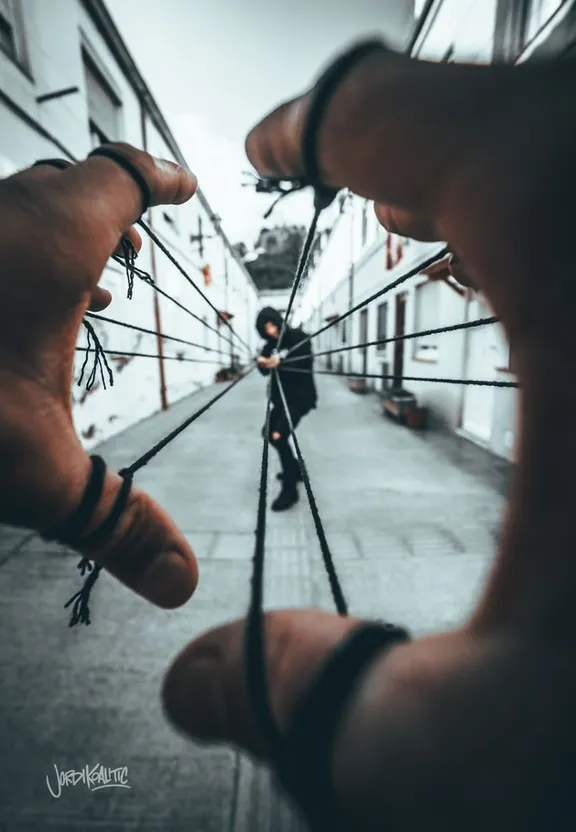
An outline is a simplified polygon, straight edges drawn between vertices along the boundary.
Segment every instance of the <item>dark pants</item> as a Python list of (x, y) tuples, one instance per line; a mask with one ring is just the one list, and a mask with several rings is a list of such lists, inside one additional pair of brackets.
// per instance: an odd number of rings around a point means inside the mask
[[(289, 443), (290, 427), (282, 403), (272, 405), (270, 416), (270, 443), (277, 451), (280, 459), (285, 485), (295, 486), (299, 467), (298, 462), (293, 453)], [(288, 403), (292, 425), (295, 429), (303, 417), (313, 409), (313, 405), (296, 401)], [(276, 439), (271, 438), (275, 432), (280, 433), (280, 438)]]

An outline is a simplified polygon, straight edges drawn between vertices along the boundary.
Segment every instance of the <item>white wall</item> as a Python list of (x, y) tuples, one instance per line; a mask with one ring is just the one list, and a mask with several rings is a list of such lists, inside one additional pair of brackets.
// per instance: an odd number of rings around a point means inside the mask
[[(44, 157), (65, 157), (65, 152), (40, 134), (44, 128), (76, 158), (85, 158), (91, 148), (89, 136), (81, 46), (85, 42), (122, 104), (118, 138), (142, 148), (141, 111), (137, 96), (80, 0), (27, 0), (22, 4), (30, 66), (24, 71), (0, 51), (0, 92), (24, 112), (24, 117), (9, 107), (0, 93), (0, 176), (6, 176)], [(233, 313), (232, 325), (254, 352), (257, 339), (253, 324), (259, 305), (255, 286), (239, 262), (226, 250), (223, 239), (197, 196), (188, 205), (167, 209), (176, 220), (176, 232), (163, 218), (164, 207), (151, 211), (154, 230), (219, 310)], [(104, 390), (99, 381), (90, 393), (73, 385), (74, 423), (87, 449), (161, 409), (159, 361), (154, 358), (108, 358), (115, 377), (114, 387)], [(200, 344), (199, 348), (164, 340), (164, 354), (216, 361), (212, 365), (168, 360), (164, 362), (168, 404), (172, 403), (201, 386), (211, 382), (218, 367), (230, 363), (229, 331), (222, 326), (220, 338), (168, 300), (159, 297), (161, 332)], [(153, 288), (136, 280), (132, 301), (126, 298), (127, 282), (121, 266), (111, 261), (103, 276), (101, 285), (113, 291), (113, 302), (103, 315), (156, 331)], [(159, 250), (155, 252), (157, 285), (216, 329), (216, 314)], [(158, 355), (158, 338), (92, 320), (104, 348)], [(165, 141), (148, 119), (148, 150), (155, 155), (172, 158)], [(190, 235), (197, 233), (198, 214), (203, 216), (203, 230), (206, 235), (204, 260), (200, 260), (197, 247), (190, 245)], [(81, 92), (38, 105), (37, 95), (77, 85)], [(137, 265), (152, 274), (151, 243), (142, 231), (144, 243)], [(205, 289), (199, 269), (206, 263), (211, 266), (213, 285)], [(80, 352), (76, 364), (76, 379), (84, 358)], [(79, 338), (79, 347), (87, 343), (83, 328)], [(204, 351), (203, 347), (222, 350), (222, 354)], [(228, 286), (225, 279), (225, 257), (227, 261)]]

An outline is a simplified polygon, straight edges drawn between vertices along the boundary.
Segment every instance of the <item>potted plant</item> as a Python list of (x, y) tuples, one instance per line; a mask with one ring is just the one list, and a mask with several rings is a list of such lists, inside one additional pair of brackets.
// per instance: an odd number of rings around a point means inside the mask
[(366, 379), (357, 377), (351, 375), (347, 377), (347, 382), (349, 390), (355, 393), (360, 394), (364, 394), (367, 392), (367, 388)]

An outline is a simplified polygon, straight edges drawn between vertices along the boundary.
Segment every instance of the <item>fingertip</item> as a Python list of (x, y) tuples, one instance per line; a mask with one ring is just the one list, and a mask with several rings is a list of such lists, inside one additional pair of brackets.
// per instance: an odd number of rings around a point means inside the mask
[(196, 176), (192, 171), (185, 167), (172, 161), (153, 156), (156, 167), (159, 181), (163, 183), (173, 182), (176, 177), (176, 182), (169, 197), (166, 192), (166, 196), (171, 204), (182, 204), (186, 202), (194, 196), (198, 188), (198, 181)]
[(110, 291), (101, 287), (97, 287), (97, 289), (93, 292), (89, 308), (93, 312), (100, 312), (106, 309), (112, 303), (112, 295)]
[(164, 713), (171, 724), (178, 730), (196, 741), (217, 741), (223, 738), (223, 726), (226, 722), (225, 718), (225, 692), (221, 677), (223, 668), (224, 656), (218, 641), (219, 628), (216, 638), (210, 633), (201, 636), (197, 642), (187, 645), (174, 660), (165, 675), (161, 691), (161, 700)]
[(187, 168), (181, 167), (179, 174), (178, 190), (174, 202), (177, 204), (183, 204), (192, 198), (196, 193), (198, 189), (198, 180), (195, 174)]
[(199, 577), (197, 559), (193, 556), (184, 556), (181, 552), (172, 551), (159, 553), (142, 576), (137, 590), (156, 606), (165, 609), (175, 609), (184, 605), (193, 595), (197, 587)]
[(245, 143), (245, 152), (249, 162), (259, 174), (263, 173), (259, 169), (257, 152), (258, 146), (258, 124), (251, 129), (246, 138)]

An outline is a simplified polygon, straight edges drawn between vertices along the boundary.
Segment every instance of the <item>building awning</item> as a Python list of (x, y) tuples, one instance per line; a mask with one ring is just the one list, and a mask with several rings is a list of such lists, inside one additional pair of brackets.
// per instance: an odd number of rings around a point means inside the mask
[(216, 317), (216, 324), (219, 329), (222, 326), (224, 321), (228, 322), (235, 317), (233, 314), (227, 311), (223, 310), (218, 310), (218, 313)]
[(431, 265), (422, 271), (421, 274), (428, 276), (432, 280), (445, 280), (451, 276), (449, 264), (452, 255), (448, 255), (447, 257)]
[(422, 271), (421, 274), (427, 276), (430, 281), (443, 281), (461, 296), (466, 296), (466, 289), (452, 276), (450, 269), (450, 263), (452, 255), (449, 255), (438, 262), (433, 264)]

